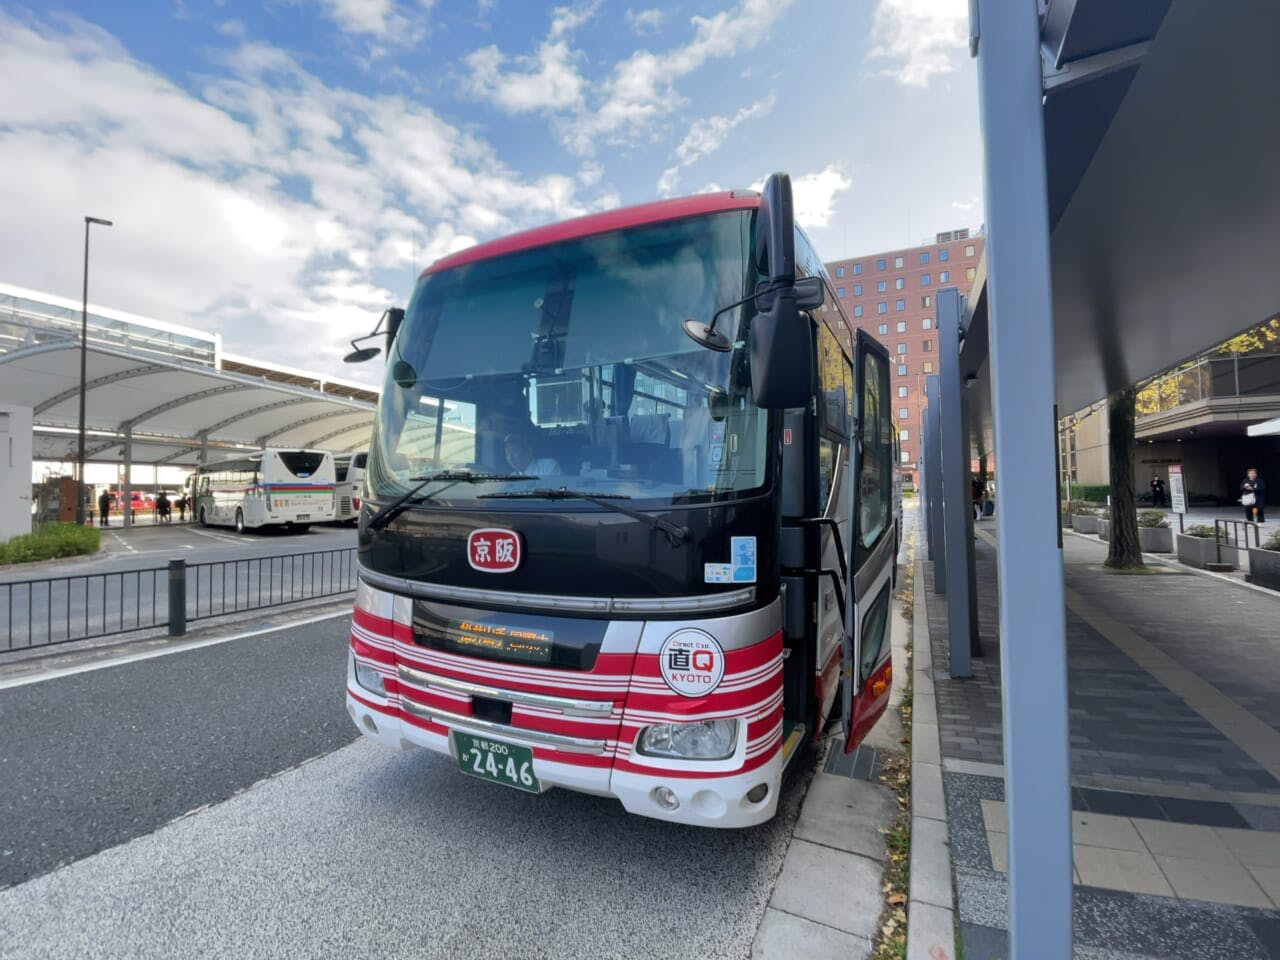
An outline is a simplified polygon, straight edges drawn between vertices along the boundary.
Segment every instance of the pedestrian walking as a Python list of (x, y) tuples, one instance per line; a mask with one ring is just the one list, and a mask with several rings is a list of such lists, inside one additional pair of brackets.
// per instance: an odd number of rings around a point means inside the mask
[(175, 505), (179, 511), (180, 523), (185, 521), (185, 515), (187, 504), (187, 499), (185, 493), (184, 493), (175, 500)]
[(160, 523), (167, 523), (171, 522), (171, 505), (164, 491), (160, 491), (155, 502), (155, 508)]
[(1165, 504), (1165, 485), (1163, 479), (1158, 476), (1153, 476), (1150, 486), (1151, 486), (1154, 507), (1163, 507)]
[(111, 503), (110, 493), (104, 489), (98, 498), (99, 518), (99, 526), (105, 526), (109, 525), (109, 515)]
[(984, 484), (976, 478), (971, 480), (971, 494), (972, 506), (975, 520), (979, 520), (982, 516), (984, 488)]
[(1244, 508), (1246, 520), (1259, 523), (1265, 522), (1265, 499), (1266, 485), (1256, 468), (1249, 468), (1240, 486), (1241, 495), (1240, 502)]

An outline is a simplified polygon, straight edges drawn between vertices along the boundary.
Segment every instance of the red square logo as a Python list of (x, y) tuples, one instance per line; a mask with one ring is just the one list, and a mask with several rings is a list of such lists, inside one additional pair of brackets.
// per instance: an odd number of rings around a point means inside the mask
[(522, 544), (520, 535), (514, 531), (502, 528), (486, 528), (472, 531), (468, 538), (467, 549), (470, 566), (476, 570), (488, 573), (504, 573), (511, 572), (518, 568), (522, 559)]

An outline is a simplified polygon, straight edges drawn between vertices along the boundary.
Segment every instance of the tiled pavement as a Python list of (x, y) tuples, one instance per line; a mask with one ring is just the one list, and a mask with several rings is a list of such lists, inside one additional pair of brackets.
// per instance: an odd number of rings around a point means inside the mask
[[(1067, 611), (1071, 754), (1075, 819), (1075, 924), (1078, 957), (1280, 958), (1280, 780), (1280, 756), (1257, 728), (1272, 736), (1280, 723), (1280, 599), (1181, 571), (1122, 576), (1102, 571), (1105, 546), (1068, 535), (1064, 541), (1065, 583), (1074, 608)], [(926, 564), (925, 588), (936, 669), (936, 685), (959, 914), (966, 959), (1008, 958), (1001, 767), (999, 648), (991, 525), (983, 524), (985, 537), (975, 544), (983, 657), (974, 660), (974, 678), (955, 682), (946, 675), (945, 598), (933, 593), (931, 564)], [(1169, 671), (1211, 684), (1208, 701), (1189, 684), (1164, 684), (1131, 656), (1136, 645), (1158, 660), (1171, 657)], [(1225, 722), (1234, 709), (1246, 719)], [(1238, 733), (1243, 728), (1256, 730), (1251, 739)]]

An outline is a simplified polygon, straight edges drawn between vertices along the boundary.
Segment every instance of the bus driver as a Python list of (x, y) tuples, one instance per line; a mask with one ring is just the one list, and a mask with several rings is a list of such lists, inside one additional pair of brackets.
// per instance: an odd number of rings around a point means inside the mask
[(506, 436), (504, 442), (504, 451), (508, 464), (518, 473), (540, 476), (559, 476), (563, 472), (557, 461), (548, 457), (535, 458), (531, 442), (524, 434), (513, 433)]

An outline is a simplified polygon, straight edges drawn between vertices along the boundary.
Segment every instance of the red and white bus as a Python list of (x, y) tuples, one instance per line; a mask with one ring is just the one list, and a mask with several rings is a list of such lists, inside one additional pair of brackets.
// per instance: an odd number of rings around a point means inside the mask
[(858, 743), (886, 708), (892, 677), (888, 624), (896, 553), (895, 449), (887, 351), (847, 323), (817, 254), (793, 221), (790, 180), (777, 173), (760, 193), (739, 191), (660, 202), (571, 220), (469, 248), (425, 270), (405, 311), (391, 311), (386, 380), (369, 449), (359, 532), (359, 577), (347, 678), (347, 709), (363, 734), (396, 750), (420, 747), (453, 757), (463, 772), (534, 793), (558, 787), (615, 797), (632, 813), (700, 826), (745, 828), (774, 816), (784, 770), (834, 717), (844, 717), (846, 751)]

